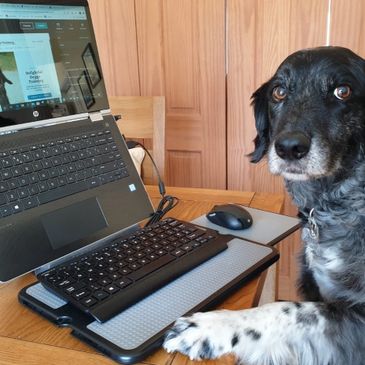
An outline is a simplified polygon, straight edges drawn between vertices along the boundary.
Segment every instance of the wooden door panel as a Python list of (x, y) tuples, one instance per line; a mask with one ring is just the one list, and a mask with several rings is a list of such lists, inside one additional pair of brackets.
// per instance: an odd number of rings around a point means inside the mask
[(109, 96), (132, 96), (140, 95), (136, 33), (135, 21), (134, 0), (89, 0), (89, 4), (94, 28), (107, 91)]
[(163, 40), (163, 2), (160, 0), (135, 0), (135, 2), (137, 37), (135, 41), (138, 42), (139, 79), (140, 87), (141, 96), (165, 96), (165, 81), (164, 52), (165, 52)]
[[(167, 151), (195, 151), (200, 150), (203, 143), (203, 129), (201, 123), (193, 121), (186, 121), (186, 119), (181, 120), (177, 119), (173, 119), (173, 128), (167, 128), (166, 143), (166, 147)], [(189, 132), (188, 138), (182, 138), (188, 129)], [(170, 167), (173, 168), (173, 166)]]
[(165, 75), (167, 87), (166, 92), (166, 96), (169, 101), (167, 107), (167, 112), (170, 116), (175, 113), (185, 115), (186, 111), (200, 117), (199, 78), (199, 56), (198, 46), (199, 42), (198, 21), (198, 15), (195, 10), (193, 4), (188, 1), (170, 1), (164, 2), (163, 11), (164, 22), (163, 25), (164, 29), (165, 61)]
[(365, 24), (364, 20), (365, 8), (365, 2), (361, 0), (349, 0), (345, 2), (338, 0), (332, 0), (330, 31), (330, 45), (341, 46), (349, 48), (363, 57), (365, 57), (365, 47), (364, 40)]
[(179, 151), (169, 150), (167, 155), (168, 159), (168, 164), (171, 164), (172, 166), (167, 165), (169, 169), (175, 171), (175, 173), (172, 177), (170, 182), (172, 186), (180, 184), (179, 186), (198, 187), (202, 186), (202, 155), (200, 151), (195, 152), (191, 151), (187, 152), (185, 151), (183, 152)]
[[(194, 180), (194, 186), (224, 188), (226, 184), (225, 83), (225, 0), (136, 0), (136, 12), (141, 91), (142, 95), (166, 95), (166, 137), (167, 183), (171, 185), (189, 186), (191, 180), (186, 179), (187, 174), (181, 174), (181, 160), (186, 173), (193, 174), (199, 169), (201, 177)], [(148, 12), (152, 13), (154, 18), (152, 22)]]

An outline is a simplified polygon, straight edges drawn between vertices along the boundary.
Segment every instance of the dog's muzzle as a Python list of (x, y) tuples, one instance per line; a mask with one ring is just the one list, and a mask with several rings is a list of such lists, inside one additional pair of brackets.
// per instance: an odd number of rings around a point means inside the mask
[(277, 154), (280, 158), (284, 160), (291, 161), (299, 160), (306, 156), (310, 149), (311, 144), (311, 140), (305, 134), (301, 132), (287, 132), (282, 134), (276, 139), (275, 144), (275, 150)]

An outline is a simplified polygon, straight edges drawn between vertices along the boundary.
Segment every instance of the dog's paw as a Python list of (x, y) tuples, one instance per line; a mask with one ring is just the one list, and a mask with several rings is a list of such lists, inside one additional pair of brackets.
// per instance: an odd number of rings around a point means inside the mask
[(228, 311), (216, 311), (218, 312), (196, 313), (191, 317), (181, 318), (177, 320), (172, 328), (167, 332), (163, 347), (169, 352), (177, 351), (187, 355), (191, 360), (212, 359), (222, 356), (224, 354), (231, 352), (235, 339), (229, 319)]

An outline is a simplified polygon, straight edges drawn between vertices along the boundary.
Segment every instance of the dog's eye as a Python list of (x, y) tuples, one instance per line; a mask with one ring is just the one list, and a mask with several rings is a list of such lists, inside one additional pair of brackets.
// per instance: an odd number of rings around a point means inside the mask
[(285, 99), (287, 95), (286, 89), (280, 86), (278, 86), (273, 89), (272, 94), (275, 101), (279, 102)]
[(341, 100), (345, 100), (349, 98), (351, 94), (351, 89), (349, 86), (345, 85), (341, 85), (334, 90), (334, 94), (336, 97), (337, 98)]

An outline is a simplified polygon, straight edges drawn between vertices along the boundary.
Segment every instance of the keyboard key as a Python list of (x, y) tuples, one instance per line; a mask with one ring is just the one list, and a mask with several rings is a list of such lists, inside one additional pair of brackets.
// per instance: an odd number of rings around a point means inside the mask
[(116, 283), (119, 287), (123, 289), (124, 288), (130, 285), (133, 281), (131, 279), (124, 277), (126, 278), (123, 278), (116, 282)]
[(95, 298), (91, 297), (87, 297), (85, 298), (84, 298), (80, 300), (80, 304), (84, 305), (86, 307), (91, 307), (97, 303), (98, 302)]
[(22, 168), (18, 166), (16, 167), (14, 167), (11, 169), (13, 177), (16, 177), (22, 175), (24, 172)]
[(1, 192), (6, 192), (9, 188), (9, 186), (7, 182), (0, 182), (0, 192), (3, 193)]
[(19, 198), (21, 199), (25, 198), (29, 196), (29, 190), (26, 188), (21, 188), (17, 190)]
[(85, 297), (90, 295), (90, 292), (84, 289), (82, 289), (80, 290), (75, 292), (71, 295), (77, 300), (80, 300)]
[(84, 288), (87, 285), (83, 282), (77, 282), (73, 284), (64, 288), (64, 291), (69, 294), (71, 294), (79, 290), (80, 289)]
[(37, 187), (38, 188), (40, 192), (44, 192), (48, 190), (48, 186), (47, 182), (42, 182), (38, 184)]
[(19, 185), (21, 186), (25, 186), (29, 184), (30, 182), (30, 178), (28, 176), (24, 176), (19, 178), (18, 177)]
[(27, 164), (23, 165), (23, 170), (25, 174), (27, 174), (33, 172), (33, 168), (31, 164)]
[(106, 277), (105, 277), (101, 279), (97, 282), (102, 286), (106, 286), (111, 283), (112, 283), (112, 280), (110, 278)]
[(120, 290), (118, 286), (111, 284), (113, 285), (108, 285), (108, 286), (103, 289), (110, 294), (113, 294), (119, 291)]
[(86, 181), (86, 185), (87, 183), (88, 188), (92, 188), (96, 187), (100, 185), (100, 181), (96, 178), (91, 178)]
[(109, 294), (102, 290), (98, 290), (100, 291), (97, 291), (93, 293), (93, 297), (94, 297), (98, 300), (100, 301), (106, 299), (109, 295)]
[(173, 255), (177, 257), (179, 257), (185, 254), (186, 253), (183, 249), (179, 248), (180, 249), (177, 249), (173, 251), (169, 252)]
[(24, 206), (24, 209), (30, 209), (34, 207), (38, 206), (38, 202), (37, 198), (32, 197), (30, 198), (24, 199), (22, 202)]
[(1, 171), (0, 175), (3, 180), (7, 180), (11, 178), (12, 176), (11, 171), (10, 169), (6, 169), (6, 170)]
[(35, 162), (33, 162), (32, 167), (33, 165), (33, 169), (34, 171), (38, 171), (42, 170), (43, 167), (42, 166), (41, 162), (37, 161)]
[(60, 281), (57, 285), (57, 287), (62, 289), (63, 288), (69, 286), (69, 285), (74, 283), (74, 280), (70, 278), (71, 279), (67, 279)]
[(10, 208), (10, 206), (6, 205), (4, 206), (0, 206), (0, 214), (2, 217), (6, 217), (12, 214), (12, 212)]
[(11, 158), (12, 157), (5, 157), (7, 158), (3, 158), (1, 159), (2, 167), (5, 168), (13, 166), (13, 162)]
[(11, 211), (13, 214), (18, 213), (24, 210), (24, 206), (22, 202), (19, 202), (15, 203), (9, 204)]
[(29, 177), (29, 182), (32, 184), (36, 183), (40, 180), (39, 179), (37, 174), (30, 174)]
[(19, 197), (17, 192), (15, 191), (11, 191), (7, 193), (6, 192), (6, 196), (7, 202), (12, 202), (17, 201)]

